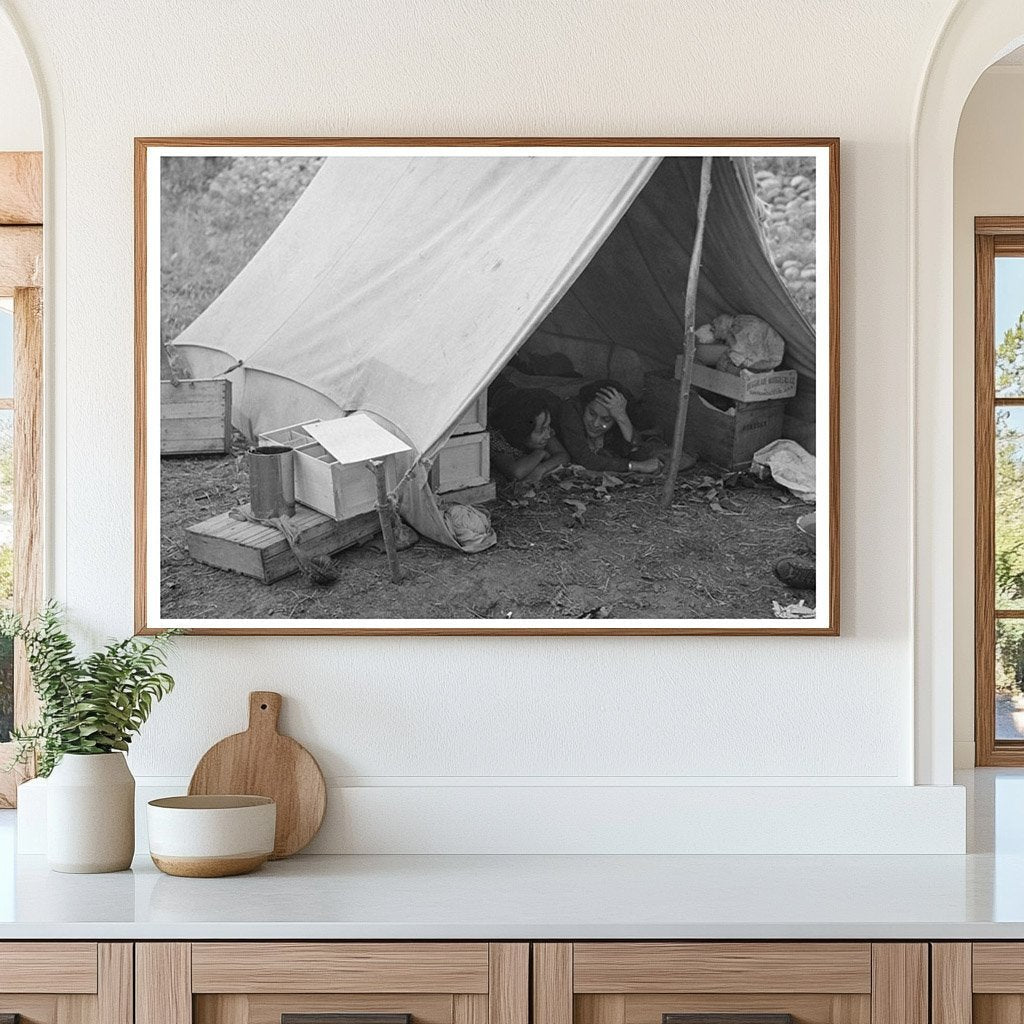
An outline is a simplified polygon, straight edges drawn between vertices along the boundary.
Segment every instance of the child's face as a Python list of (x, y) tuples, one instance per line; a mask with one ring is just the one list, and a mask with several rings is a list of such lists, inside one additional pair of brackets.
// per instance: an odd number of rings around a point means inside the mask
[(614, 421), (607, 406), (595, 399), (588, 403), (583, 412), (583, 421), (586, 433), (591, 437), (599, 437), (608, 431)]
[(552, 434), (550, 413), (544, 409), (535, 417), (534, 428), (527, 441), (527, 445), (530, 450), (540, 450), (546, 448), (551, 439)]

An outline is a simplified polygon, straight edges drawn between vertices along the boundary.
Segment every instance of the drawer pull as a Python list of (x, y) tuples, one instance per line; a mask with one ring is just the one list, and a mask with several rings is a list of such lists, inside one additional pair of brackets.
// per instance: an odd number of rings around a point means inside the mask
[[(369, 1013), (352, 1012), (348, 1013), (285, 1013), (281, 1015), (281, 1024), (412, 1024), (412, 1015), (408, 1013)], [(0, 1024), (8, 1023), (0, 1020)]]
[(663, 1013), (662, 1018), (662, 1024), (795, 1024), (792, 1015), (787, 1013)]

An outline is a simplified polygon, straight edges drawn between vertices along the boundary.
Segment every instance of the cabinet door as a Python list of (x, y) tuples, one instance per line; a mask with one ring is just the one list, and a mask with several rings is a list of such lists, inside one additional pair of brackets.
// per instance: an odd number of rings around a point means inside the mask
[(937, 943), (932, 946), (933, 980), (933, 1013), (935, 1024), (1017, 1024), (1024, 1020), (1024, 942), (977, 942), (972, 943)]
[(738, 942), (610, 942), (606, 943), (541, 943), (534, 945), (534, 1024), (928, 1024), (928, 956), (925, 944)]
[(528, 1024), (529, 946), (522, 943), (405, 942), (401, 943), (217, 942), (209, 943), (141, 943), (136, 948), (137, 1024)]
[(132, 947), (129, 943), (63, 942), (0, 942), (0, 1019), (11, 1024), (132, 1024)]

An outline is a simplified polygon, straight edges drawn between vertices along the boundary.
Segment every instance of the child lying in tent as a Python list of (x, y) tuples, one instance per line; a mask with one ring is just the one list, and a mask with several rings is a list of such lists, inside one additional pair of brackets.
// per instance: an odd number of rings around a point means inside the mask
[(630, 397), (628, 391), (615, 380), (604, 380), (582, 386), (575, 399), (568, 399), (558, 403), (554, 427), (572, 463), (593, 471), (657, 473), (661, 467), (659, 459), (653, 457), (650, 450), (641, 445), (628, 412)]
[(542, 389), (525, 389), (507, 385), (490, 393), (491, 411), (490, 423), (499, 433), (492, 432), (491, 451), (491, 463), (508, 479), (529, 484), (537, 482), (551, 472), (568, 463), (569, 457), (552, 430), (553, 412), (560, 400), (550, 392)]

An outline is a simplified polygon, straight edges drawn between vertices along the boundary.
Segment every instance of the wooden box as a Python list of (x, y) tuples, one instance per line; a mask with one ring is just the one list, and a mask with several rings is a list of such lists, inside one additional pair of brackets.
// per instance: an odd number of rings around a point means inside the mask
[(485, 388), (476, 398), (473, 403), (462, 415), (457, 422), (453, 431), (453, 436), (475, 433), (487, 429), (487, 392)]
[(224, 379), (185, 379), (176, 384), (169, 381), (161, 381), (160, 407), (161, 423), (161, 455), (226, 454), (231, 448), (231, 383)]
[(786, 400), (773, 400), (753, 402), (737, 402), (732, 410), (724, 411), (713, 405), (698, 392), (692, 390), (687, 415), (685, 448), (724, 469), (748, 469), (754, 453), (767, 444), (782, 437)]
[[(730, 410), (719, 409), (693, 388), (690, 394), (683, 446), (686, 451), (699, 456), (724, 469), (745, 469), (749, 467), (754, 453), (766, 444), (781, 437), (787, 400), (783, 399), (752, 402), (735, 402)], [(676, 412), (678, 407), (678, 382), (651, 372), (645, 376), (644, 409), (667, 440), (673, 436)]]
[[(377, 510), (376, 482), (373, 471), (365, 462), (341, 463), (310, 436), (305, 427), (319, 420), (312, 420), (259, 434), (259, 444), (283, 445), (294, 448), (295, 497), (296, 501), (339, 521)], [(398, 485), (394, 458), (385, 458), (387, 487), (391, 492)]]
[[(299, 567), (288, 543), (280, 531), (262, 525), (234, 519), (227, 513), (223, 513), (186, 529), (188, 551), (192, 558), (207, 565), (237, 572), (268, 584), (297, 572)], [(311, 556), (331, 555), (370, 538), (381, 530), (377, 512), (365, 513), (341, 523), (310, 509), (299, 507), (290, 521), (298, 532), (298, 541), (302, 550)]]
[(430, 472), (430, 485), (436, 495), (484, 484), (490, 481), (490, 450), (489, 431), (451, 437), (437, 455)]
[(497, 489), (494, 480), (486, 483), (446, 492), (441, 497), (440, 504), (444, 506), (454, 504), (475, 505), (486, 504), (496, 499)]
[[(719, 371), (695, 362), (692, 369), (692, 385), (742, 402), (752, 402), (791, 398), (796, 394), (798, 378), (796, 370), (780, 370), (757, 373), (745, 371), (738, 375)], [(679, 355), (675, 365), (675, 380), (681, 379), (683, 357)]]

